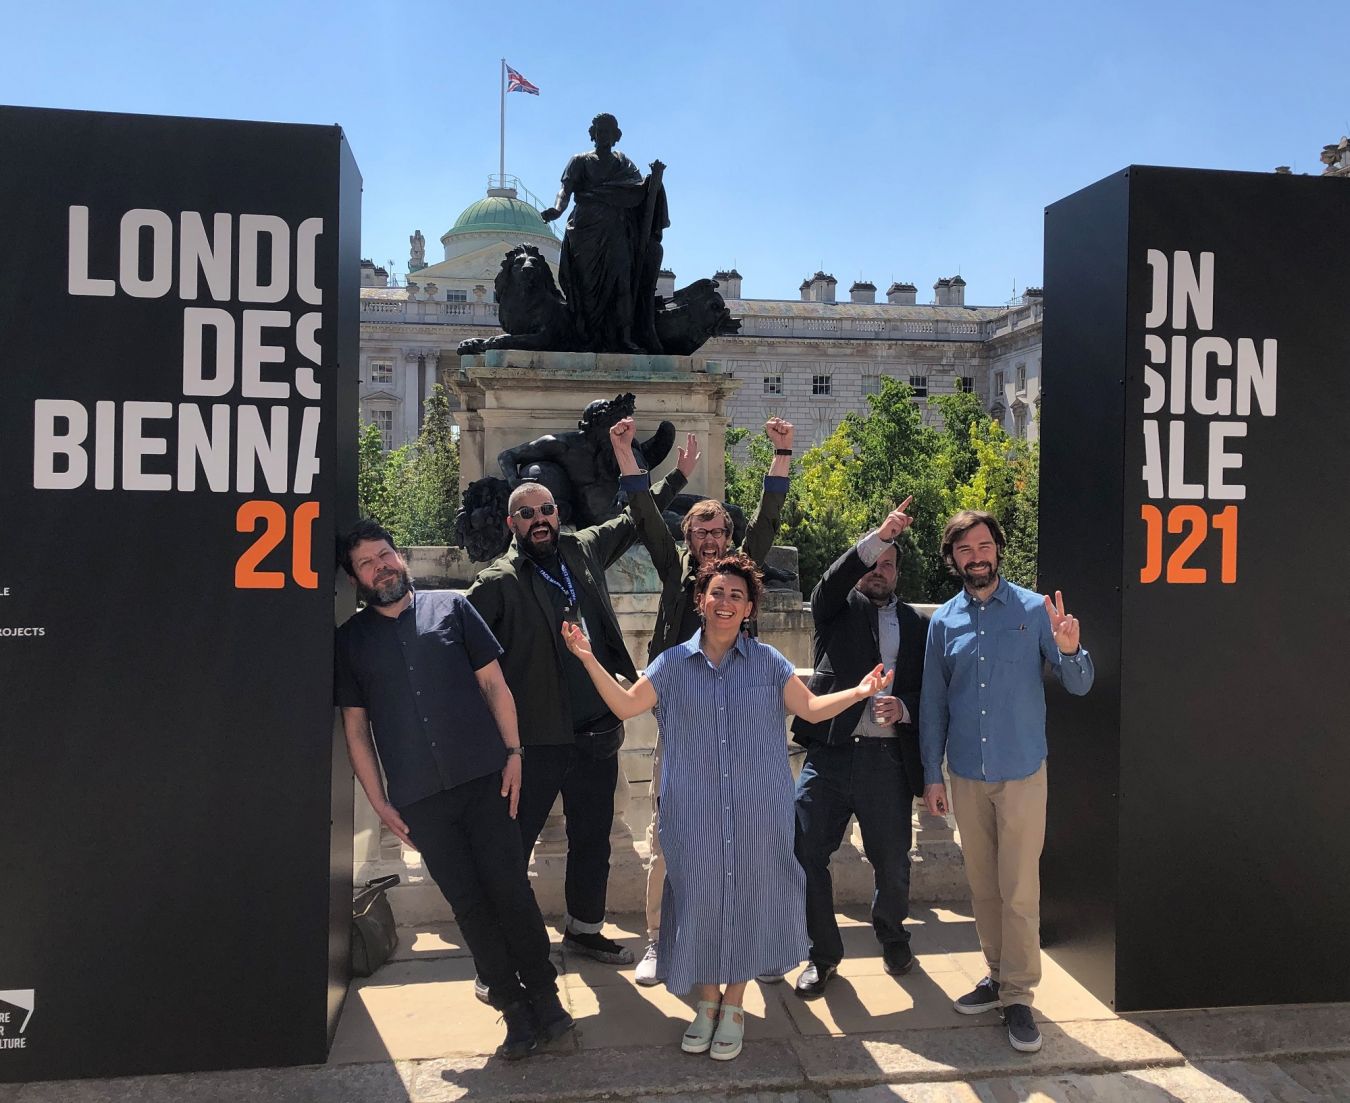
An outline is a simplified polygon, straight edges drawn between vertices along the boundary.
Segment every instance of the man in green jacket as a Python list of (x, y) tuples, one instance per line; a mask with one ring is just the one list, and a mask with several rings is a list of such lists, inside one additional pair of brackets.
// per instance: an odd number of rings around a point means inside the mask
[[(506, 524), (513, 537), (510, 549), (482, 571), (466, 595), (505, 650), (500, 660), (507, 684), (519, 706), (524, 764), (517, 820), (527, 861), (557, 796), (562, 795), (568, 842), (565, 882), (567, 912), (564, 947), (614, 965), (632, 962), (632, 952), (603, 935), (615, 788), (623, 726), (604, 705), (581, 664), (562, 643), (561, 624), (566, 619), (583, 625), (601, 662), (611, 673), (637, 679), (612, 607), (604, 573), (637, 539), (637, 526), (629, 510), (613, 520), (572, 533), (561, 533), (554, 496), (541, 483), (525, 482), (511, 493)], [(689, 469), (682, 463), (657, 492), (667, 502), (684, 487)]]
[[(700, 566), (729, 552), (733, 522), (722, 503), (708, 498), (692, 505), (683, 521), (684, 547), (677, 546), (648, 487), (648, 475), (639, 469), (633, 454), (634, 424), (630, 417), (613, 425), (610, 433), (620, 473), (620, 488), (628, 494), (629, 506), (662, 584), (660, 603), (648, 653), (649, 662), (668, 648), (692, 638), (700, 623), (693, 602), (693, 585)], [(748, 528), (742, 550), (762, 568), (776, 536), (788, 488), (794, 429), (791, 423), (774, 416), (764, 427), (776, 453), (764, 481), (762, 496)], [(638, 984), (648, 986), (657, 984), (656, 967), (665, 867), (659, 844), (658, 821), (661, 746), (658, 728), (658, 741), (653, 760), (651, 789), (652, 815), (647, 835), (650, 856), (646, 895), (648, 946), (634, 976)], [(699, 458), (697, 437), (691, 433), (679, 453), (679, 468), (691, 473)]]

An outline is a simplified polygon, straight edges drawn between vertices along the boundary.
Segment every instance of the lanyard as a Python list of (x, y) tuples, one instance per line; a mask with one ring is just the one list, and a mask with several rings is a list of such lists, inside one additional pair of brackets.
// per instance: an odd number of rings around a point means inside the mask
[(568, 609), (578, 608), (577, 594), (565, 562), (559, 554), (559, 563), (563, 579), (561, 583), (536, 562), (533, 565), (542, 578), (562, 592), (567, 600)]

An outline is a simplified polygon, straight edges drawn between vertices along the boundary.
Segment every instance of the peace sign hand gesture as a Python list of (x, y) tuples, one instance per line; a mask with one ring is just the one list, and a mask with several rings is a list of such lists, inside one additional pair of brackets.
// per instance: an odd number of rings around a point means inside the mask
[(1057, 647), (1062, 654), (1069, 655), (1076, 653), (1080, 645), (1080, 628), (1078, 619), (1066, 613), (1061, 591), (1055, 591), (1054, 601), (1047, 594), (1044, 598), (1045, 607), (1050, 620), (1053, 636)]

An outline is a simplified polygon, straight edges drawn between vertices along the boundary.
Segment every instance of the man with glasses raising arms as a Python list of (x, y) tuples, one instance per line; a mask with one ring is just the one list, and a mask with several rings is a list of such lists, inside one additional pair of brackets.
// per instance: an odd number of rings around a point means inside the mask
[[(732, 520), (722, 502), (707, 498), (692, 505), (682, 521), (684, 547), (679, 547), (671, 536), (652, 493), (648, 489), (648, 474), (640, 470), (633, 453), (634, 422), (626, 417), (609, 430), (620, 472), (620, 488), (627, 492), (641, 540), (648, 549), (663, 588), (648, 655), (649, 663), (664, 651), (691, 638), (700, 625), (694, 599), (694, 582), (702, 563), (715, 562), (729, 552), (732, 538)], [(774, 416), (765, 425), (765, 431), (774, 447), (774, 459), (765, 477), (760, 502), (748, 527), (742, 551), (762, 569), (775, 538), (788, 489), (794, 426), (785, 420)], [(636, 971), (636, 982), (647, 987), (658, 983), (659, 932), (665, 869), (658, 833), (661, 746), (658, 728), (658, 744), (653, 760), (651, 789), (652, 816), (647, 835), (650, 855), (646, 896), (648, 947)], [(696, 435), (688, 434), (685, 448), (678, 450), (680, 469), (691, 473), (700, 456)]]
[[(610, 672), (636, 682), (637, 675), (612, 607), (604, 572), (636, 541), (637, 529), (629, 510), (612, 520), (571, 533), (562, 533), (552, 492), (539, 483), (524, 482), (510, 494), (506, 524), (513, 538), (508, 551), (480, 573), (466, 596), (505, 649), (500, 666), (521, 714), (520, 734), (524, 757), (518, 823), (527, 861), (557, 796), (562, 795), (568, 845), (565, 879), (567, 913), (563, 944), (569, 950), (611, 964), (632, 963), (631, 951), (603, 935), (610, 856), (610, 835), (623, 725), (605, 705), (581, 664), (562, 644), (562, 622), (581, 624), (600, 663)], [(684, 458), (658, 494), (666, 502), (682, 488), (692, 467)]]

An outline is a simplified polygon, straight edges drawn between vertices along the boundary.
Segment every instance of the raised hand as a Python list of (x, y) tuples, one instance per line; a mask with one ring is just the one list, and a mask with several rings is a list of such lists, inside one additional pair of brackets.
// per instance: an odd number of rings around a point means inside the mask
[(765, 425), (765, 431), (775, 449), (792, 449), (795, 433), (795, 429), (792, 423), (776, 416), (770, 418)]
[(631, 452), (635, 435), (634, 421), (632, 417), (624, 417), (611, 426), (609, 432), (612, 447), (616, 453), (622, 451)]
[(1044, 601), (1056, 645), (1061, 653), (1068, 655), (1076, 653), (1080, 645), (1080, 628), (1078, 619), (1066, 613), (1061, 591), (1055, 591), (1053, 603), (1049, 595), (1045, 595)]
[(678, 457), (676, 467), (687, 480), (696, 468), (701, 456), (697, 435), (691, 432), (687, 434), (685, 448), (677, 448)]
[(912, 494), (897, 507), (888, 514), (877, 530), (878, 536), (882, 539), (888, 541), (894, 540), (913, 524), (913, 519), (905, 511), (912, 502)]
[(860, 682), (857, 688), (864, 697), (872, 697), (879, 693), (891, 683), (893, 671), (884, 671), (882, 664), (877, 664)]
[(573, 655), (582, 660), (593, 655), (590, 643), (579, 625), (565, 620), (560, 628), (565, 644)]

